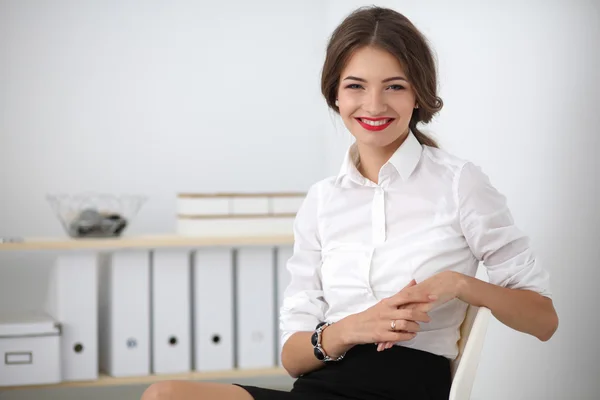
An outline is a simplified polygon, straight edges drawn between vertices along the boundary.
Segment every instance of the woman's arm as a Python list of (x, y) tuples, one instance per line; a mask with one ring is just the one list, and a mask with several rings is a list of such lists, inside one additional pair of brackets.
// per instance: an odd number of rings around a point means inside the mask
[(549, 340), (558, 328), (558, 318), (551, 299), (532, 291), (506, 288), (491, 284), (478, 279), (457, 273), (459, 282), (458, 298), (470, 304), (489, 308), (495, 317), (504, 324), (518, 331), (532, 335), (543, 341)]
[(310, 338), (318, 323), (324, 320), (324, 315), (328, 306), (323, 297), (323, 293), (319, 270), (321, 263), (321, 245), (318, 233), (318, 218), (319, 188), (317, 183), (310, 188), (296, 216), (294, 223), (294, 247), (293, 254), (287, 262), (286, 267), (290, 274), (291, 280), (285, 291), (279, 318), (282, 335), (281, 339), (283, 344), (281, 356), (283, 366), (291, 376), (295, 377), (321, 367), (322, 363), (314, 356)]
[(546, 341), (551, 338), (558, 327), (558, 318), (551, 299), (531, 290), (521, 289), (512, 289), (485, 282), (479, 279), (457, 272), (448, 270), (437, 274), (406, 290), (418, 294), (427, 293), (433, 293), (440, 299), (431, 305), (422, 306), (425, 310), (434, 309), (451, 300), (457, 298), (469, 304), (489, 308), (494, 316), (501, 322), (507, 326), (521, 332), (533, 335), (542, 341)]
[(470, 304), (481, 305), (489, 308), (497, 319), (506, 325), (519, 331), (531, 334), (543, 341), (549, 340), (558, 327), (558, 318), (551, 299), (549, 274), (543, 267), (533, 252), (529, 237), (516, 226), (506, 198), (491, 183), (487, 175), (478, 167), (471, 163), (463, 165), (457, 184), (456, 192), (461, 228), (468, 244), (474, 256), (483, 263), (487, 271), (489, 283), (467, 276), (461, 276), (459, 281), (458, 297)]
[(325, 365), (313, 355), (313, 348), (310, 341), (310, 338), (313, 332), (297, 332), (291, 335), (284, 345), (282, 351), (282, 364), (288, 373), (293, 378), (297, 378), (303, 374), (320, 368)]
[[(325, 313), (328, 306), (324, 298), (320, 274), (321, 258), (321, 245), (318, 226), (318, 206), (321, 197), (319, 183), (310, 188), (296, 216), (294, 223), (294, 251), (286, 266), (290, 274), (291, 280), (284, 293), (283, 304), (280, 311), (280, 325), (283, 345), (281, 356), (283, 366), (292, 377), (296, 377), (322, 367), (324, 363), (316, 358), (311, 341), (311, 337), (319, 323), (325, 320)], [(346, 324), (336, 323), (323, 330), (321, 342), (323, 348), (330, 357), (334, 358), (346, 352), (351, 346), (347, 344), (347, 339), (341, 335), (347, 334), (341, 327)]]
[[(313, 347), (310, 340), (313, 332), (298, 332), (293, 334), (285, 343), (282, 353), (282, 363), (284, 367), (294, 379), (308, 372), (322, 368), (325, 364), (316, 358), (313, 352)], [(348, 351), (352, 346), (345, 344), (342, 338), (342, 333), (338, 329), (342, 324), (332, 324), (323, 331), (321, 342), (323, 348), (329, 357), (336, 358)]]

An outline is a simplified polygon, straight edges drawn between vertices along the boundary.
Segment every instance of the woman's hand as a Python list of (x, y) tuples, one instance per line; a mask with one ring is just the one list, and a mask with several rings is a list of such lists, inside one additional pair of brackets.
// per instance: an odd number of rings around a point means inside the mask
[(416, 291), (410, 292), (403, 290), (395, 295), (385, 299), (361, 313), (354, 314), (338, 322), (339, 326), (345, 333), (347, 344), (352, 345), (371, 343), (398, 342), (412, 339), (420, 329), (418, 322), (429, 322), (430, 318), (427, 313), (416, 308), (402, 308), (402, 306), (410, 304), (429, 304), (438, 298), (423, 291)]
[[(399, 309), (410, 309), (424, 312), (428, 312), (460, 296), (463, 281), (462, 274), (452, 271), (444, 271), (429, 278), (418, 284), (413, 280), (404, 288), (399, 293), (407, 292), (410, 295), (421, 296), (425, 294), (432, 294), (437, 296), (437, 300), (433, 302), (423, 303), (416, 302), (402, 305)], [(392, 342), (378, 343), (378, 351), (391, 348), (395, 343)]]
[[(438, 307), (460, 296), (464, 282), (465, 282), (463, 274), (453, 271), (445, 271), (436, 274), (425, 280), (417, 284), (404, 289), (411, 295), (420, 296), (427, 294), (432, 294), (439, 298), (428, 306), (432, 307), (428, 311)], [(410, 304), (408, 307), (412, 307)]]

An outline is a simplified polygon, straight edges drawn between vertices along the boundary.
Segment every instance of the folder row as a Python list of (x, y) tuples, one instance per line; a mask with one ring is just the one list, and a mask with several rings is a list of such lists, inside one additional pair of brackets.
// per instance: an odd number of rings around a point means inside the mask
[(238, 248), (218, 247), (194, 249), (119, 250), (98, 255), (92, 252), (72, 253), (59, 257), (52, 281), (47, 311), (62, 325), (61, 348), (61, 372), (63, 381), (94, 380), (102, 373), (117, 377), (183, 373), (191, 371), (212, 371), (274, 367), (280, 364), (278, 317), (282, 294), (289, 281), (286, 263), (292, 252), (292, 246), (250, 246)]

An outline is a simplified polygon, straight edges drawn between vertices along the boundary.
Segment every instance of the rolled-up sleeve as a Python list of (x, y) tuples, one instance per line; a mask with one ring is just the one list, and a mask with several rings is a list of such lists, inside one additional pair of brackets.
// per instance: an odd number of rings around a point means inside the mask
[(506, 288), (529, 290), (536, 292), (546, 297), (551, 297), (549, 273), (544, 269), (536, 257), (530, 245), (530, 238), (516, 226), (506, 199), (491, 183), (487, 175), (477, 166), (471, 163), (466, 163), (461, 170), (457, 186), (457, 191), (461, 228), (471, 250), (477, 259), (482, 261), (488, 272), (489, 282)]
[(323, 293), (319, 271), (321, 263), (321, 246), (318, 231), (318, 219), (319, 189), (316, 183), (310, 188), (296, 216), (294, 224), (294, 245), (293, 254), (287, 262), (287, 268), (291, 278), (290, 283), (284, 292), (284, 297), (280, 312), (280, 322), (281, 340), (282, 346), (294, 332), (304, 331), (312, 331), (319, 322), (324, 320), (324, 316), (327, 306), (323, 298)]

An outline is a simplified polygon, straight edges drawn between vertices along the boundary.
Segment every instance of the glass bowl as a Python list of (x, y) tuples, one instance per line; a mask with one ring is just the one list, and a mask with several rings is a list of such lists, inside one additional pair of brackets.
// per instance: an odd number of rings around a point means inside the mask
[(73, 238), (108, 238), (121, 236), (137, 214), (142, 206), (147, 200), (147, 196), (139, 195), (116, 195), (96, 193), (84, 193), (75, 195), (61, 194), (48, 194), (46, 198), (55, 214), (69, 236)]

